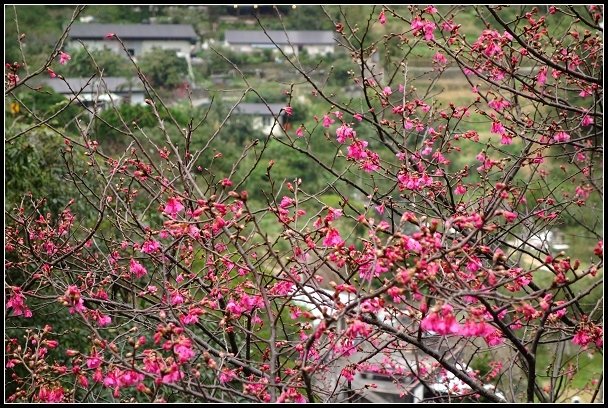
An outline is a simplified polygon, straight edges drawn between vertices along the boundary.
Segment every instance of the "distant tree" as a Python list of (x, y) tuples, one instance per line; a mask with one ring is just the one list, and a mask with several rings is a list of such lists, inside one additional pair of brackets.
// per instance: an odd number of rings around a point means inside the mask
[(139, 64), (142, 71), (146, 76), (152, 86), (164, 88), (173, 88), (183, 83), (187, 75), (187, 63), (185, 59), (177, 56), (175, 52), (170, 50), (154, 49), (146, 53), (139, 59)]
[(60, 67), (56, 72), (66, 77), (84, 77), (96, 72), (97, 68), (101, 69), (104, 76), (126, 76), (131, 75), (134, 71), (129, 61), (125, 56), (108, 49), (96, 50), (86, 50), (81, 48), (71, 53), (71, 59), (70, 63)]

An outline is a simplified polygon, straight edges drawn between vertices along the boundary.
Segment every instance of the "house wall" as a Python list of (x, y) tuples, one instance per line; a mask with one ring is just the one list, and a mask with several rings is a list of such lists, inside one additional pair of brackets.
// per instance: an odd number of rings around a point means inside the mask
[[(101, 40), (82, 40), (83, 44), (90, 50), (102, 50), (105, 48), (109, 49), (117, 53), (122, 53), (123, 51), (121, 45), (117, 41)], [(74, 48), (79, 48), (81, 44), (77, 41), (72, 41), (71, 46)]]
[[(293, 54), (298, 55), (304, 48), (311, 56), (317, 55), (330, 54), (335, 52), (335, 46), (331, 45), (293, 45), (293, 47), (287, 44), (281, 46), (285, 54), (289, 55)], [(270, 49), (277, 51), (276, 47), (272, 44), (235, 44), (225, 43), (225, 45), (231, 48), (234, 52), (245, 53), (251, 53), (251, 52), (263, 49)]]
[(332, 45), (308, 45), (304, 46), (304, 48), (308, 53), (308, 54), (312, 56), (330, 54), (334, 53), (335, 49), (336, 48)]
[(133, 91), (132, 93), (124, 92), (119, 94), (123, 100), (124, 101), (129, 101), (130, 106), (131, 105), (145, 105), (145, 96), (144, 92), (140, 91)]
[(281, 116), (276, 124), (273, 116), (259, 116), (251, 116), (251, 125), (253, 129), (261, 132), (267, 136), (272, 130), (272, 135), (279, 135), (283, 134), (283, 129), (282, 131), (281, 125), (284, 121)]
[(189, 58), (192, 50), (192, 44), (188, 41), (171, 41), (167, 40), (163, 41), (157, 40), (152, 41), (143, 41), (142, 43), (141, 52), (144, 53), (149, 51), (154, 48), (158, 48), (174, 50), (181, 53), (186, 57)]
[[(180, 53), (189, 60), (192, 48), (192, 44), (188, 41), (174, 41), (166, 40), (162, 41), (158, 40), (147, 40), (143, 41), (139, 40), (129, 40), (127, 41), (123, 41), (127, 50), (132, 49), (134, 52), (133, 56), (137, 57), (155, 48), (170, 49)], [(92, 50), (99, 50), (106, 48), (118, 53), (122, 53), (124, 52), (119, 42), (105, 39), (107, 40), (82, 40), (86, 47)], [(79, 43), (75, 41), (72, 43), (78, 48)]]

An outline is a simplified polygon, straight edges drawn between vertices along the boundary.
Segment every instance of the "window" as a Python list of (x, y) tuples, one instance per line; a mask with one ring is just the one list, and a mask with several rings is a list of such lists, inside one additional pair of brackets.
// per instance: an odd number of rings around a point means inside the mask
[(271, 126), (274, 122), (274, 117), (270, 116), (263, 116), (262, 119), (263, 126), (268, 127), (266, 126)]

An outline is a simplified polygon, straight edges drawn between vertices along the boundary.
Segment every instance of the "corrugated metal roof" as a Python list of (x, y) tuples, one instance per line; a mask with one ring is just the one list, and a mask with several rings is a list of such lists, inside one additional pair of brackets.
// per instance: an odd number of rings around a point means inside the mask
[[(267, 105), (263, 103), (243, 103), (238, 104), (235, 110), (236, 113), (248, 115), (258, 115), (277, 116), (286, 105), (285, 104), (271, 103)], [(283, 114), (284, 112), (280, 113)]]
[(108, 24), (92, 23), (90, 24), (74, 24), (70, 31), (69, 36), (72, 40), (79, 39), (83, 40), (102, 39), (109, 33), (114, 33), (123, 40), (136, 39), (177, 40), (182, 40), (197, 41), (198, 37), (192, 26), (187, 24)]
[(268, 37), (269, 36), (279, 45), (287, 45), (290, 43), (294, 45), (336, 45), (334, 34), (332, 31), (293, 30), (284, 31), (276, 30), (271, 30), (267, 31), (267, 36), (262, 30), (225, 30), (225, 41), (231, 44), (272, 44), (272, 42)]
[(97, 93), (99, 89), (100, 93), (110, 92), (113, 93), (125, 93), (131, 91), (143, 91), (144, 87), (138, 79), (132, 79), (124, 77), (103, 77), (103, 82), (96, 77), (89, 81), (90, 78), (74, 77), (70, 78), (65, 78), (65, 81), (58, 78), (48, 78), (43, 81), (43, 84), (52, 88), (55, 92), (63, 94), (69, 94), (81, 92), (84, 93)]

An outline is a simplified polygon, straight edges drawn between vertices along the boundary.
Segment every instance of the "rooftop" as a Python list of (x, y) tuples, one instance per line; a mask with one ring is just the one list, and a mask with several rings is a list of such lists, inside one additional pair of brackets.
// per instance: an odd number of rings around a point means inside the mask
[(242, 102), (237, 105), (234, 112), (247, 115), (261, 115), (276, 116), (283, 113), (280, 111), (286, 106), (285, 104), (275, 103), (266, 104), (264, 103), (248, 103)]
[(123, 40), (143, 39), (152, 40), (187, 40), (193, 42), (198, 41), (198, 36), (191, 25), (187, 24), (108, 24), (92, 23), (88, 24), (74, 24), (69, 33), (70, 39), (95, 40), (103, 39), (109, 33), (113, 33)]
[(225, 30), (225, 41), (231, 44), (272, 44), (271, 38), (277, 45), (287, 45), (291, 43), (293, 45), (335, 45), (336, 42), (333, 31), (290, 30), (286, 31), (276, 30), (269, 30), (265, 33), (261, 30)]

